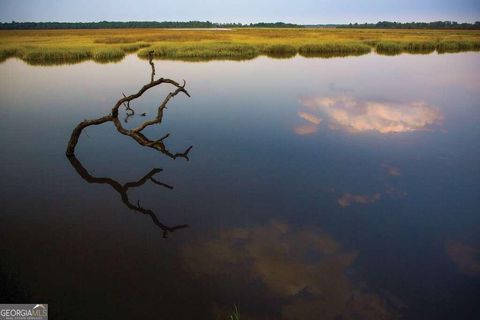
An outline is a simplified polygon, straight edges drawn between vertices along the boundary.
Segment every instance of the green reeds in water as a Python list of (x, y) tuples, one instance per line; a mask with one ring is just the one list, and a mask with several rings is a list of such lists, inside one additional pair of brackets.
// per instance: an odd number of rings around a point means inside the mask
[(151, 45), (148, 43), (133, 43), (131, 44), (121, 45), (120, 48), (121, 49), (126, 53), (132, 53), (138, 51), (139, 49), (148, 47)]
[(142, 58), (147, 58), (149, 51), (153, 50), (155, 58), (166, 59), (174, 59), (190, 61), (206, 61), (215, 59), (222, 60), (238, 60), (251, 59), (257, 56), (259, 52), (254, 46), (246, 44), (224, 43), (204, 43), (206, 44), (190, 45), (182, 45), (178, 46), (166, 45), (153, 47), (139, 51), (138, 56)]
[(9, 58), (7, 57), (15, 56), (20, 58), (29, 64), (34, 65), (50, 65), (73, 64), (88, 60), (93, 60), (99, 63), (108, 63), (121, 61), (127, 53), (134, 52), (141, 48), (149, 46), (149, 44), (143, 43), (136, 44), (130, 44), (119, 46), (95, 47), (81, 47), (59, 48), (35, 48), (29, 47), (13, 50), (6, 52), (0, 52), (0, 62), (2, 57)]
[(96, 49), (92, 50), (92, 57), (95, 62), (104, 63), (113, 62), (117, 62), (121, 60), (125, 57), (125, 51), (119, 48), (98, 48), (100, 49)]
[(322, 57), (327, 58), (337, 56), (362, 55), (371, 52), (371, 47), (365, 43), (359, 42), (334, 42), (330, 43), (308, 44), (300, 46), (299, 51), (300, 55), (307, 57)]
[(238, 307), (235, 304), (234, 306), (234, 310), (232, 314), (230, 316), (228, 320), (240, 320), (240, 315)]
[(31, 64), (40, 65), (70, 64), (90, 60), (101, 63), (116, 62), (124, 58), (126, 54), (136, 52), (143, 58), (147, 58), (149, 51), (154, 50), (156, 59), (192, 61), (231, 60), (247, 60), (263, 55), (273, 58), (291, 58), (299, 54), (305, 57), (317, 57), (324, 58), (362, 55), (371, 52), (373, 47), (378, 54), (394, 55), (406, 52), (412, 54), (426, 54), (434, 52), (443, 53), (480, 50), (480, 31), (386, 30), (366, 30), (304, 29), (300, 30), (254, 29), (237, 29), (226, 31), (197, 30), (193, 31), (181, 30), (149, 30), (127, 29), (123, 30), (93, 30), (78, 32), (74, 30), (61, 30), (51, 31), (35, 30), (22, 32), (12, 31), (1, 31), (0, 36), (0, 63), (11, 57), (17, 57)]
[(376, 44), (376, 53), (384, 55), (397, 55), (405, 52), (412, 54), (428, 54), (434, 52), (436, 49), (436, 41), (421, 41), (403, 42), (381, 41)]
[(23, 50), (20, 55), (21, 59), (32, 65), (46, 65), (67, 64), (71, 64), (76, 63), (87, 60), (92, 58), (92, 52), (87, 48), (78, 47), (80, 48), (35, 48), (31, 49)]
[(443, 40), (445, 41), (440, 41), (437, 45), (437, 52), (440, 53), (452, 53), (466, 51), (479, 51), (480, 49), (480, 41), (472, 40)]
[(375, 50), (378, 54), (387, 55), (397, 55), (402, 53), (403, 49), (402, 45), (400, 43), (396, 42), (383, 41), (378, 43), (377, 44)]
[(438, 42), (433, 40), (431, 41), (423, 41), (401, 42), (395, 42), (383, 41), (376, 44), (376, 52), (383, 55), (395, 55), (403, 53), (418, 54), (429, 54), (434, 52), (435, 50), (439, 53), (449, 53), (469, 51), (480, 51), (480, 41), (470, 40), (445, 40)]
[(417, 41), (413, 42), (408, 42), (403, 44), (403, 51), (413, 54), (429, 54), (435, 51), (436, 49), (436, 42), (434, 41)]
[(15, 48), (3, 48), (5, 49), (0, 49), (0, 63), (11, 57), (15, 57), (17, 55), (17, 51), (19, 51)]
[(276, 45), (270, 45), (265, 47), (261, 50), (262, 54), (264, 54), (269, 57), (279, 59), (284, 59), (291, 58), (297, 55), (297, 50), (298, 49), (293, 46), (289, 45), (278, 44)]

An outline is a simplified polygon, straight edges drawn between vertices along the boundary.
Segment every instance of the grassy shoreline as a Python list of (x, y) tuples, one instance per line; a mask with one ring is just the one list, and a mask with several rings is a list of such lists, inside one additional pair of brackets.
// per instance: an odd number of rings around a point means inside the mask
[(403, 53), (422, 54), (434, 52), (442, 53), (466, 51), (480, 51), (480, 30), (452, 30), (358, 29), (251, 29), (207, 30), (125, 29), (101, 29), (99, 30), (0, 30), (0, 63), (10, 57), (16, 57), (34, 65), (67, 64), (90, 60), (100, 63), (116, 62), (122, 60), (126, 54), (137, 52), (139, 57), (147, 57), (148, 51), (155, 50), (155, 58), (162, 59), (193, 61), (224, 60), (244, 60), (263, 55), (275, 58), (289, 58), (299, 54), (305, 57), (323, 57), (361, 55), (374, 51), (380, 54), (391, 55)]

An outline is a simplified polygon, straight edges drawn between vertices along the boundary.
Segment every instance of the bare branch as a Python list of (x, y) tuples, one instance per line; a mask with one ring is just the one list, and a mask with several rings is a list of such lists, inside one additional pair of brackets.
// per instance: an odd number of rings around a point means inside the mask
[[(120, 194), (123, 203), (130, 209), (143, 214), (150, 216), (154, 224), (163, 230), (163, 237), (167, 237), (169, 232), (188, 227), (188, 225), (179, 225), (171, 227), (165, 225), (160, 222), (153, 211), (142, 207), (138, 200), (136, 205), (130, 201), (127, 193), (129, 189), (139, 187), (150, 181), (155, 184), (173, 190), (173, 186), (160, 182), (153, 177), (162, 170), (157, 168), (153, 169), (138, 181), (130, 182), (122, 184), (108, 177), (94, 177), (87, 171), (75, 156), (75, 148), (83, 129), (93, 125), (98, 125), (108, 122), (113, 122), (118, 132), (132, 138), (140, 145), (154, 149), (173, 159), (180, 157), (189, 160), (188, 155), (193, 146), (191, 146), (181, 153), (173, 153), (168, 150), (163, 141), (168, 138), (170, 134), (166, 134), (162, 138), (154, 140), (149, 139), (140, 132), (147, 127), (154, 124), (161, 123), (163, 117), (163, 113), (166, 108), (169, 101), (179, 93), (182, 92), (190, 97), (189, 93), (185, 89), (185, 80), (182, 85), (173, 80), (162, 78), (154, 80), (155, 68), (153, 61), (153, 51), (149, 53), (149, 60), (152, 70), (150, 83), (146, 84), (136, 93), (128, 96), (122, 93), (123, 97), (115, 103), (110, 114), (97, 119), (89, 120), (85, 120), (79, 123), (73, 130), (67, 147), (66, 154), (70, 162), (80, 176), (89, 183), (108, 184)], [(138, 98), (148, 90), (161, 84), (170, 84), (177, 88), (168, 94), (158, 108), (157, 115), (154, 119), (145, 122), (135, 129), (129, 130), (123, 127), (118, 117), (120, 107), (125, 106), (126, 114), (125, 122), (136, 113), (130, 106), (130, 102)]]
[(151, 76), (151, 82), (155, 81), (154, 80), (155, 72), (155, 66), (152, 60), (153, 60), (154, 52), (153, 50), (148, 52), (149, 58), (149, 64), (150, 64), (152, 69)]
[[(174, 159), (178, 157), (182, 157), (188, 160), (186, 153), (188, 152), (173, 154), (168, 151), (163, 143), (163, 141), (168, 135), (160, 139), (152, 141), (147, 138), (140, 132), (150, 125), (161, 123), (164, 110), (171, 99), (181, 92), (191, 97), (185, 88), (186, 83), (183, 79), (183, 86), (171, 79), (161, 78), (154, 81), (155, 67), (153, 63), (153, 52), (149, 52), (149, 62), (152, 68), (151, 81), (143, 86), (137, 93), (127, 96), (122, 93), (123, 97), (114, 105), (110, 114), (100, 118), (92, 120), (84, 120), (76, 126), (72, 132), (66, 151), (66, 156), (73, 156), (75, 152), (75, 148), (83, 129), (89, 126), (102, 124), (106, 122), (112, 121), (119, 132), (124, 135), (130, 136), (141, 145), (156, 149)], [(126, 108), (127, 116), (123, 121), (127, 122), (129, 117), (134, 116), (134, 111), (130, 106), (130, 102), (140, 97), (148, 90), (161, 84), (169, 84), (175, 86), (176, 90), (168, 94), (158, 108), (157, 115), (154, 119), (145, 122), (138, 127), (132, 130), (125, 129), (118, 119), (119, 109), (122, 105)], [(191, 150), (191, 147), (186, 150)]]

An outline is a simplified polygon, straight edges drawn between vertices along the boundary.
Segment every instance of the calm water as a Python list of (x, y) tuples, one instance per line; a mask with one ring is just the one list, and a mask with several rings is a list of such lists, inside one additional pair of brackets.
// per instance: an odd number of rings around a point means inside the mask
[[(392, 57), (373, 55), (349, 58), (280, 60), (261, 58), (246, 62), (221, 62), (195, 63), (156, 61), (157, 75), (185, 81), (192, 98), (180, 95), (170, 102), (162, 123), (144, 132), (153, 139), (171, 133), (165, 144), (174, 153), (193, 145), (188, 161), (178, 157), (175, 161), (118, 133), (111, 123), (86, 129), (77, 147), (77, 160), (70, 162), (64, 153), (72, 128), (80, 121), (104, 116), (123, 94), (134, 93), (151, 78), (148, 62), (130, 56), (118, 64), (101, 65), (90, 62), (67, 66), (33, 67), (13, 58), (0, 65), (0, 204), (0, 288), (2, 301), (48, 303), (53, 319), (227, 319), (237, 305), (242, 319), (480, 319), (480, 267), (480, 53), (463, 53), (448, 55), (404, 55)], [(132, 104), (137, 114), (124, 125), (131, 128), (153, 116), (159, 103), (172, 88), (165, 86), (153, 88)], [(123, 188), (130, 204), (153, 211), (162, 227), (189, 226), (165, 233), (152, 217), (129, 209), (114, 185), (138, 181), (157, 167), (152, 179)]]

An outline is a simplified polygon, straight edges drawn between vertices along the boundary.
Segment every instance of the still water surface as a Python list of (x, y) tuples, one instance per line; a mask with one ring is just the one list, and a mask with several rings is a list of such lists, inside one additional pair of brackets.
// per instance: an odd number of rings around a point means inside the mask
[[(264, 57), (245, 62), (220, 61), (204, 63), (156, 61), (156, 75), (186, 81), (191, 98), (179, 94), (169, 104), (162, 123), (145, 131), (153, 139), (171, 133), (165, 144), (173, 153), (193, 146), (188, 159), (172, 159), (119, 134), (111, 123), (87, 128), (77, 146), (75, 162), (64, 157), (71, 131), (78, 122), (108, 114), (116, 101), (150, 81), (150, 64), (131, 55), (120, 63), (101, 65), (90, 62), (66, 66), (34, 67), (12, 58), (0, 65), (0, 203), (0, 293), (3, 301), (48, 303), (52, 317), (62, 319), (227, 319), (237, 305), (242, 319), (474, 319), (480, 318), (480, 88), (480, 53), (465, 53), (448, 55), (403, 55), (391, 57), (372, 55), (348, 58), (275, 60)], [(137, 114), (122, 124), (131, 129), (155, 114), (159, 103), (172, 88), (167, 85), (153, 88), (132, 104)], [(150, 217), (128, 207), (125, 196), (131, 205), (154, 212)]]

